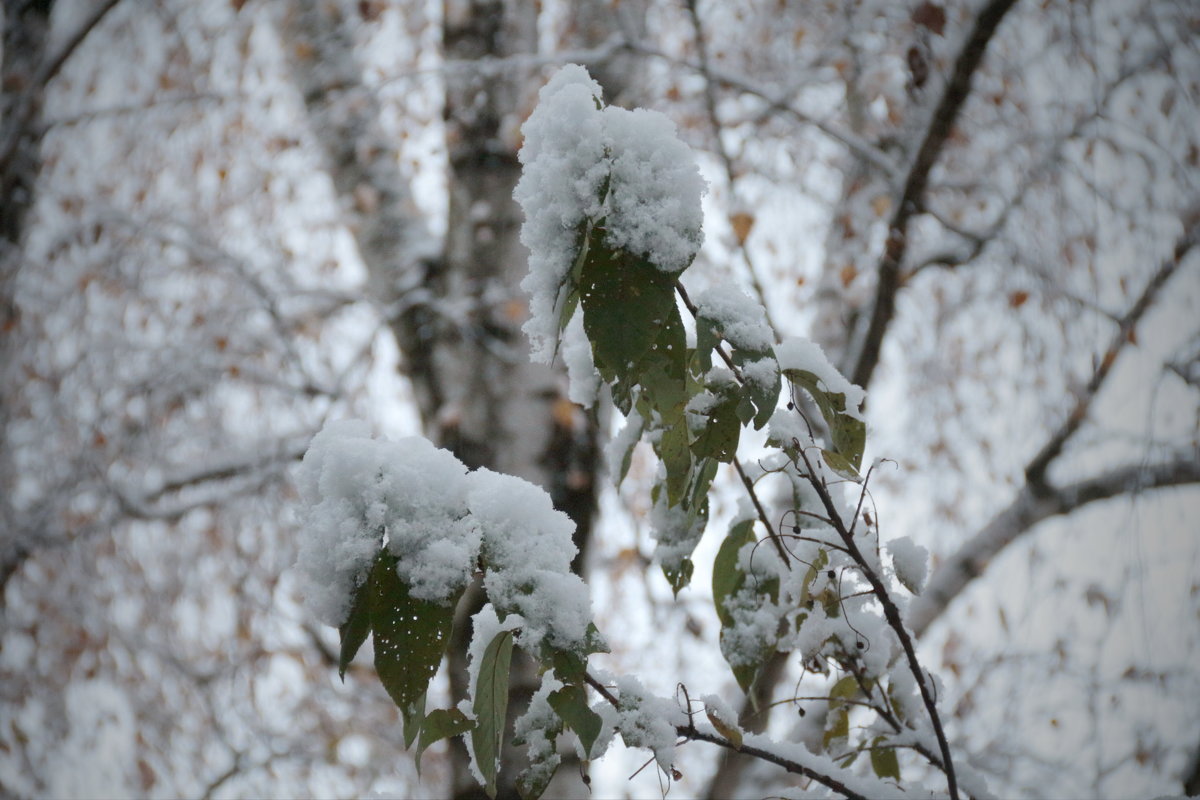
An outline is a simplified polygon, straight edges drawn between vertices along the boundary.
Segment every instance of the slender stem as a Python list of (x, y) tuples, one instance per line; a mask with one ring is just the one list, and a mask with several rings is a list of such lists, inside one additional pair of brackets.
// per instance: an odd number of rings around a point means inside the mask
[(886, 620), (897, 636), (903, 648), (911, 671), (916, 681), (937, 739), (948, 784), (948, 790), (952, 800), (958, 800), (957, 780), (948, 744), (935, 703), (924, 672), (919, 663), (911, 637), (905, 627), (899, 611), (879, 577), (869, 565), (840, 516), (825, 485), (818, 477), (803, 448), (796, 446), (795, 451), (803, 461), (812, 486), (816, 490), (847, 550), (863, 572), (877, 598), (883, 606)]
[[(853, 791), (836, 779), (764, 749), (746, 744), (737, 744), (723, 737), (698, 730), (690, 719), (687, 725), (676, 725), (676, 733), (685, 740), (706, 742), (780, 766), (789, 773), (801, 775), (825, 786), (851, 800), (865, 800), (864, 796)], [(619, 708), (619, 700), (611, 691), (589, 673), (585, 672), (585, 682), (615, 708)]]

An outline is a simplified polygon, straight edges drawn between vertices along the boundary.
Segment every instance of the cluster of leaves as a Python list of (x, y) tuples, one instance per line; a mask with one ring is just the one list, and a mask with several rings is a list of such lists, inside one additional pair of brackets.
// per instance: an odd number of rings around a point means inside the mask
[[(646, 441), (662, 463), (651, 491), (661, 566), (676, 594), (692, 579), (694, 549), (708, 522), (710, 488), (721, 464), (733, 466), (756, 513), (736, 521), (720, 546), (712, 569), (714, 609), (722, 624), (722, 649), (742, 690), (749, 692), (768, 659), (778, 652), (800, 651), (805, 669), (827, 678), (823, 745), (846, 769), (865, 751), (877, 778), (900, 780), (896, 746), (912, 746), (947, 775), (952, 795), (956, 795), (953, 770), (925, 673), (920, 668), (892, 596), (898, 586), (880, 562), (877, 531), (856, 529), (867, 484), (861, 474), (866, 430), (851, 387), (810, 343), (783, 350), (724, 311), (692, 303), (678, 279), (685, 266), (667, 270), (649, 253), (632, 252), (612, 243), (606, 227), (607, 202), (619, 177), (614, 173), (603, 181), (595, 213), (578, 225), (571, 269), (561, 278), (555, 312), (560, 337), (578, 311), (595, 367), (631, 426), (616, 478), (623, 481), (635, 443)], [(356, 593), (350, 617), (342, 627), (342, 670), (372, 630), (380, 679), (404, 715), (406, 744), (420, 753), (442, 737), (467, 736), (485, 787), (493, 797), (508, 703), (508, 676), (513, 647), (522, 645), (514, 626), (492, 616), (492, 624), (476, 624), (475, 658), (471, 708), (425, 710), (425, 693), (449, 642), (456, 596), (443, 605), (413, 598), (396, 574), (394, 558), (382, 551)], [(602, 752), (603, 717), (587, 704), (589, 682), (622, 714), (620, 703), (587, 675), (587, 657), (604, 646), (593, 624), (583, 645), (563, 650), (543, 639), (531, 654), (542, 665), (544, 696), (529, 707), (541, 733), (538, 747), (528, 746), (532, 764), (517, 780), (524, 797), (541, 795), (558, 765), (553, 738), (567, 729), (575, 734), (584, 761)], [(780, 475), (791, 485), (791, 528), (777, 530), (758, 495), (761, 479)], [(749, 469), (736, 459), (743, 431), (767, 429), (772, 455)], [(742, 748), (735, 722), (721, 719), (717, 731), (731, 747)], [(931, 747), (918, 718), (922, 700), (940, 745)], [(858, 506), (845, 506), (838, 486), (859, 486)], [(904, 684), (889, 678), (905, 657), (911, 680)], [(696, 346), (689, 346), (681, 306), (692, 315)], [(777, 408), (785, 378), (792, 396), (786, 410)], [(797, 408), (797, 401), (815, 410), (811, 419)], [(478, 567), (488, 570), (486, 547)], [(699, 241), (700, 230), (681, 233)], [(695, 727), (678, 728), (686, 739)], [(910, 734), (904, 745), (893, 737)]]

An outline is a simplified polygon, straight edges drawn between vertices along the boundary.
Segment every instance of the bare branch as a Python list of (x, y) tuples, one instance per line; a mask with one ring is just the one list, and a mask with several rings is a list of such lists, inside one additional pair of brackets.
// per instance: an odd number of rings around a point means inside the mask
[(872, 314), (850, 371), (850, 381), (864, 387), (868, 385), (879, 359), (883, 337), (895, 313), (895, 299), (901, 278), (901, 266), (907, 251), (909, 222), (921, 209), (930, 173), (941, 154), (962, 108), (970, 93), (972, 79), (983, 58), (989, 43), (1006, 14), (1015, 4), (1016, 0), (991, 0), (979, 11), (972, 30), (961, 48), (948, 81), (905, 179), (899, 202), (890, 222), (887, 239), (878, 269), (878, 283)]
[(968, 542), (937, 569), (923, 593), (911, 606), (908, 622), (917, 636), (921, 636), (973, 579), (984, 572), (994, 557), (1040, 522), (1053, 516), (1068, 514), (1088, 504), (1143, 490), (1200, 484), (1200, 453), (1183, 451), (1171, 460), (1150, 466), (1136, 465), (1117, 468), (1097, 476), (1058, 488), (1038, 491), (1030, 484), (1026, 484), (1015, 499)]
[(1025, 468), (1026, 481), (1035, 492), (1045, 487), (1046, 470), (1061, 453), (1068, 440), (1075, 434), (1086, 418), (1092, 403), (1104, 384), (1117, 358), (1132, 339), (1132, 333), (1165, 284), (1178, 269), (1188, 253), (1200, 238), (1200, 208), (1188, 215), (1184, 235), (1178, 240), (1171, 256), (1162, 263), (1141, 294), (1122, 318), (1109, 344), (1071, 413)]

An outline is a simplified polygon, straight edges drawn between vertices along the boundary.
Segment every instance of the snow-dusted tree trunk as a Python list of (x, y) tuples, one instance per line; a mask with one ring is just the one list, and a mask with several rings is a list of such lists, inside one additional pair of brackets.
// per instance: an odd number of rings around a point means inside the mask
[[(294, 70), (338, 195), (354, 216), (352, 229), (378, 299), (385, 306), (429, 436), (472, 468), (484, 467), (524, 478), (548, 489), (556, 505), (575, 520), (580, 569), (595, 505), (594, 485), (598, 461), (596, 419), (568, 401), (561, 366), (530, 363), (522, 325), (528, 312), (518, 284), (526, 272), (526, 251), (518, 239), (522, 216), (511, 195), (521, 172), (517, 157), (520, 124), (532, 109), (541, 80), (537, 66), (528, 58), (537, 51), (538, 11), (534, 4), (512, 0), (454, 0), (443, 5), (443, 28), (448, 208), (445, 241), (435, 243), (417, 212), (396, 155), (396, 145), (384, 137), (380, 104), (364, 81), (352, 33), (358, 8), (354, 3), (296, 3), (285, 12), (283, 28)], [(584, 48), (606, 42), (617, 19), (606, 2), (581, 2), (569, 37)], [(456, 632), (462, 639), (450, 652), (450, 675), (454, 696), (464, 697), (466, 645), (479, 599), (469, 592), (461, 607)], [(457, 740), (452, 747), (455, 796), (479, 791), (466, 769), (466, 751)], [(533, 672), (514, 670), (516, 694), (533, 692)], [(611, 91), (630, 68), (617, 59), (607, 74)], [(625, 9), (619, 17), (636, 30), (638, 17)], [(515, 770), (507, 769), (501, 783), (510, 794)], [(559, 772), (579, 785), (577, 770), (567, 767)]]

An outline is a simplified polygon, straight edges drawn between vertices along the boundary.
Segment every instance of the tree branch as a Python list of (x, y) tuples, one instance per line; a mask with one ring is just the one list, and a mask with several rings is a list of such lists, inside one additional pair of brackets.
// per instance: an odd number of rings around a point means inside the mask
[(960, 112), (970, 93), (972, 79), (982, 60), (988, 45), (1007, 12), (1015, 5), (1016, 0), (990, 0), (978, 13), (973, 27), (957, 57), (954, 67), (905, 179), (899, 202), (889, 224), (888, 235), (878, 269), (878, 282), (872, 314), (850, 371), (850, 380), (860, 386), (867, 387), (880, 357), (882, 341), (895, 313), (895, 297), (900, 284), (901, 268), (908, 246), (908, 223), (920, 212), (930, 173), (941, 154)]
[(1097, 476), (1058, 488), (1037, 490), (1030, 484), (1025, 485), (1014, 500), (969, 541), (937, 569), (923, 593), (911, 604), (908, 623), (919, 638), (974, 578), (982, 574), (994, 557), (1040, 522), (1050, 517), (1068, 514), (1088, 504), (1141, 490), (1200, 484), (1200, 453), (1181, 451), (1172, 460), (1149, 466), (1136, 465), (1117, 468)]
[(1046, 472), (1051, 463), (1061, 454), (1066, 443), (1078, 430), (1086, 418), (1092, 403), (1104, 384), (1122, 350), (1133, 340), (1132, 333), (1165, 284), (1178, 269), (1189, 251), (1200, 241), (1200, 207), (1186, 217), (1184, 234), (1177, 242), (1171, 256), (1161, 264), (1141, 294), (1119, 322), (1117, 329), (1071, 413), (1025, 468), (1026, 481), (1035, 492), (1044, 487)]

